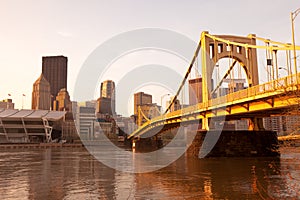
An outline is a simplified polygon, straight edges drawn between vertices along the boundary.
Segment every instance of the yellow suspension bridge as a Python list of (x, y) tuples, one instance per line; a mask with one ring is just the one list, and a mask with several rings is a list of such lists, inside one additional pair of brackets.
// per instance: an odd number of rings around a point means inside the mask
[[(191, 123), (200, 121), (203, 130), (210, 130), (209, 121), (213, 118), (222, 118), (228, 120), (249, 119), (249, 130), (263, 130), (262, 118), (274, 115), (282, 115), (287, 109), (298, 111), (299, 101), (300, 75), (297, 71), (295, 50), (300, 50), (299, 46), (274, 41), (258, 37), (252, 34), (246, 37), (227, 35), (212, 35), (207, 32), (202, 32), (200, 40), (191, 62), (175, 96), (169, 105), (164, 114), (151, 119), (148, 119), (142, 112), (142, 116), (146, 119), (146, 122), (140, 126), (132, 133), (127, 138), (146, 137), (158, 134), (157, 130), (163, 130), (163, 127), (175, 127), (182, 123)], [(197, 104), (193, 105), (171, 112), (170, 111), (171, 106), (173, 105), (187, 80), (198, 58), (200, 51), (201, 53), (202, 81), (202, 94)], [(236, 63), (239, 63), (245, 73), (249, 88), (217, 97), (215, 94), (227, 76), (231, 74)], [(267, 65), (270, 66), (267, 70), (269, 81), (259, 85), (259, 77), (257, 59), (257, 49), (266, 51), (266, 57)], [(222, 58), (229, 58), (233, 60), (230, 64), (225, 74), (214, 89), (212, 83), (213, 70), (218, 66), (214, 65)], [(278, 71), (280, 68), (277, 62), (277, 52), (281, 51), (285, 54), (287, 76), (280, 78)], [(257, 41), (263, 42), (265, 45), (256, 45)], [(294, 58), (295, 64), (292, 68), (292, 61)], [(290, 52), (294, 52), (293, 58)]]

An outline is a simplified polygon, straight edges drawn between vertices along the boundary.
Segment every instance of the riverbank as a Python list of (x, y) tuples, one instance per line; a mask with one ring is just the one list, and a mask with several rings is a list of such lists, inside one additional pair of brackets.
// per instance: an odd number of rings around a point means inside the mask
[(0, 144), (0, 149), (14, 149), (31, 148), (62, 148), (66, 147), (71, 148), (79, 148), (83, 147), (83, 144), (79, 143), (6, 143), (4, 144)]
[(279, 145), (285, 147), (300, 147), (300, 135), (290, 135), (288, 136), (279, 136), (278, 139)]
[[(71, 148), (78, 148), (83, 147), (85, 146), (81, 143), (78, 142), (74, 143), (0, 143), (0, 149), (13, 149), (32, 148), (62, 148), (66, 147)], [(278, 137), (279, 146), (282, 147), (300, 147), (300, 135), (294, 135), (292, 136), (282, 136)], [(122, 145), (119, 144), (121, 143), (116, 141), (116, 146), (124, 146)], [(88, 145), (93, 145), (93, 143), (88, 143)]]

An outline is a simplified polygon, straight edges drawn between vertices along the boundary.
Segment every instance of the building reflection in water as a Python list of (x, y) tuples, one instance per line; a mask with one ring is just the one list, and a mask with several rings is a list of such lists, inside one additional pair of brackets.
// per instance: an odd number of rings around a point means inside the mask
[(104, 199), (109, 199), (115, 195), (115, 170), (108, 168), (101, 164), (85, 151), (81, 152), (75, 151), (73, 153), (71, 148), (70, 151), (61, 151), (57, 150), (45, 149), (42, 153), (41, 159), (38, 158), (39, 162), (35, 163), (34, 170), (30, 170), (29, 176), (29, 184), (30, 192), (29, 199)]
[(299, 194), (300, 164), (300, 160), (291, 159), (251, 158), (220, 158), (198, 159), (183, 156), (171, 165), (157, 171), (147, 173), (135, 174), (120, 172), (105, 166), (99, 162), (84, 149), (26, 149), (26, 151), (17, 149), (0, 151), (0, 187), (1, 199), (124, 199), (268, 199), (272, 198), (276, 199), (297, 198)]

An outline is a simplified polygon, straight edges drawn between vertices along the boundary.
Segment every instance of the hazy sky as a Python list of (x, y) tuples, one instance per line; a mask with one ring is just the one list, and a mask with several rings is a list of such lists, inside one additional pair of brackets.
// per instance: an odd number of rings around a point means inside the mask
[[(207, 30), (213, 34), (223, 34), (246, 35), (253, 33), (266, 38), (284, 42), (291, 42), (291, 34), (290, 13), (300, 7), (300, 1), (258, 0), (246, 1), (188, 0), (184, 1), (174, 0), (109, 0), (105, 1), (99, 0), (44, 0), (40, 1), (36, 0), (17, 1), (13, 0), (0, 0), (0, 69), (1, 73), (0, 86), (0, 99), (6, 99), (10, 93), (17, 108), (21, 108), (22, 100), (22, 94), (26, 95), (24, 107), (30, 109), (31, 101), (32, 84), (40, 76), (42, 56), (63, 55), (68, 57), (68, 90), (72, 98), (75, 80), (84, 61), (94, 49), (105, 41), (118, 34), (135, 29), (152, 27), (172, 30), (187, 36), (197, 42), (202, 31)], [(300, 16), (295, 20), (296, 34), (296, 43), (300, 44)]]

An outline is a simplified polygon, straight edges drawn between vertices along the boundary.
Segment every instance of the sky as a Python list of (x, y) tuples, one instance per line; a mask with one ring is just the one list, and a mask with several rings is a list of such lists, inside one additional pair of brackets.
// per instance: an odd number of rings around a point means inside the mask
[[(262, 1), (258, 0), (245, 1), (231, 0), (226, 1), (216, 0), (205, 1), (201, 0), (188, 0), (184, 1), (166, 0), (162, 1), (156, 0), (89, 0), (85, 1), (77, 0), (45, 0), (41, 1), (35, 0), (20, 1), (14, 0), (0, 0), (0, 70), (1, 74), (0, 83), (0, 99), (6, 99), (10, 93), (16, 108), (31, 108), (31, 101), (32, 85), (41, 73), (42, 65), (42, 56), (63, 55), (68, 57), (68, 90), (72, 99), (76, 80), (82, 66), (91, 53), (101, 44), (119, 34), (137, 29), (148, 28), (158, 28), (170, 30), (180, 33), (197, 42), (202, 31), (206, 30), (213, 34), (228, 34), (245, 36), (250, 33), (254, 33), (259, 36), (277, 41), (291, 42), (291, 30), (290, 13), (300, 7), (300, 1), (266, 0)], [(147, 56), (148, 52), (141, 52), (131, 55), (132, 59), (124, 57), (114, 63), (114, 67), (126, 63), (127, 68), (113, 71), (113, 67), (107, 73), (107, 77), (99, 78), (98, 88), (102, 79), (116, 79), (118, 72), (123, 73), (130, 69), (129, 64), (135, 65), (149, 63), (159, 64), (167, 62), (171, 65), (176, 65), (175, 62), (183, 66), (186, 62), (177, 60), (167, 55), (153, 53)], [(169, 87), (161, 90), (158, 86), (155, 101), (160, 104), (162, 95), (172, 91)], [(300, 16), (295, 21), (296, 44), (300, 44)], [(129, 100), (117, 106), (117, 111), (128, 104), (133, 103)], [(99, 95), (98, 89), (95, 89), (94, 99)], [(186, 66), (178, 71), (185, 71)], [(193, 52), (190, 52), (192, 58)], [(120, 110), (121, 114), (125, 112)]]

